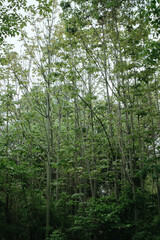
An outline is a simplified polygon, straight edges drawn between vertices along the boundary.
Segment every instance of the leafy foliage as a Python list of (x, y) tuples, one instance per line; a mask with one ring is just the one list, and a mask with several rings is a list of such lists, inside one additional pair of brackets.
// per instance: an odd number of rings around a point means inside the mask
[[(20, 55), (14, 51), (10, 45), (4, 44), (2, 56), (0, 60), (0, 131), (0, 239), (57, 240), (102, 240), (130, 239), (135, 240), (156, 240), (160, 238), (160, 168), (159, 128), (160, 124), (159, 115), (160, 106), (159, 97), (160, 93), (159, 74), (158, 9), (158, 1), (96, 1), (84, 1), (80, 0), (70, 1), (62, 1), (59, 6), (56, 1), (42, 1), (38, 0), (36, 9), (30, 8), (32, 15), (29, 22), (33, 27), (35, 35), (31, 38), (24, 36), (24, 53)], [(28, 10), (25, 1), (3, 1), (4, 5), (1, 9), (1, 42), (7, 36), (14, 36), (26, 24), (25, 19), (19, 13), (20, 9)], [(59, 7), (61, 7), (59, 18), (55, 19), (58, 14)]]

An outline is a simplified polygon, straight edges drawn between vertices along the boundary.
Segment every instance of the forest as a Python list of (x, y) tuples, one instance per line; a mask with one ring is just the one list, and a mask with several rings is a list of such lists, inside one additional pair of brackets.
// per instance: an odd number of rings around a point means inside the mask
[[(159, 78), (160, 48), (160, 5), (158, 0), (36, 0), (32, 3), (28, 0), (0, 0), (0, 7), (0, 240), (160, 240), (160, 82)], [(14, 45), (7, 42), (7, 37), (19, 36), (19, 44), (21, 51), (16, 51)], [(32, 29), (31, 34), (27, 27)]]

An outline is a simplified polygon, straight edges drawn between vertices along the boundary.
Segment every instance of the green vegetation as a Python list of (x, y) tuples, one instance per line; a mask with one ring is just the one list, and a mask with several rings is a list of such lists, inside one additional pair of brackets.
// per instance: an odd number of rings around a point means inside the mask
[[(0, 40), (1, 44), (0, 71), (0, 240), (156, 240), (160, 239), (160, 96), (159, 66), (160, 56), (159, 33), (159, 3), (155, 0), (138, 1), (130, 0), (121, 1), (117, 0), (77, 0), (61, 1), (60, 5), (57, 1), (38, 0), (36, 6), (27, 6), (26, 1), (15, 1), (2, 1), (3, 7), (0, 11)], [(23, 51), (20, 55), (14, 51), (12, 46), (5, 42), (5, 37), (21, 34), (21, 42), (23, 46)], [(33, 29), (32, 38), (23, 30), (28, 20)], [(19, 13), (20, 8), (26, 11), (26, 18)]]

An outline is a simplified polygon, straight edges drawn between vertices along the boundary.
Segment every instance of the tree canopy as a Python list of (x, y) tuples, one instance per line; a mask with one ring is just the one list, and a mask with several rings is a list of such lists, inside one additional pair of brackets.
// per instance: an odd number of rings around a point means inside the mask
[[(108, 240), (158, 240), (160, 236), (160, 94), (159, 67), (160, 57), (159, 36), (159, 3), (155, 0), (137, 1), (131, 0), (115, 1), (93, 0), (85, 1), (81, 0), (57, 1), (38, 0), (36, 6), (29, 6), (26, 1), (2, 0), (0, 4), (0, 42), (5, 44), (1, 47), (0, 70), (0, 203), (0, 239), (5, 240)], [(21, 33), (21, 41), (24, 50), (19, 54), (4, 40), (8, 36), (14, 36)], [(34, 35), (30, 36), (25, 30), (25, 26), (29, 21)], [(21, 13), (21, 9), (27, 12), (25, 16)]]

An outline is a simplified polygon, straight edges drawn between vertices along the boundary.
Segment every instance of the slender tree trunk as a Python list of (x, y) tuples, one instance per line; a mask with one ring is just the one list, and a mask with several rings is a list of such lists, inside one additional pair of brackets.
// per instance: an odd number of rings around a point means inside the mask
[(58, 149), (57, 156), (57, 161), (56, 176), (56, 201), (58, 201), (59, 195), (59, 182), (58, 184), (59, 176), (59, 169), (58, 164), (59, 166), (59, 162), (60, 158), (59, 160), (59, 155), (61, 140), (61, 123), (62, 119), (61, 110), (61, 105), (59, 97), (58, 98), (58, 106), (59, 104), (58, 113), (58, 123), (59, 121), (58, 128), (58, 132), (57, 147), (57, 151)]
[(47, 184), (46, 188), (47, 190), (46, 195), (47, 199), (46, 212), (46, 237), (50, 236), (49, 235), (50, 225), (50, 210), (51, 192), (51, 136), (50, 138), (51, 130), (51, 126), (50, 121), (51, 121), (50, 102), (50, 72), (51, 56), (50, 47), (51, 33), (51, 29), (52, 29), (48, 21), (48, 26), (49, 30), (48, 35), (49, 33), (48, 40), (48, 73), (48, 77), (46, 81), (46, 102), (47, 100), (46, 109), (46, 121), (47, 139), (47, 169)]

